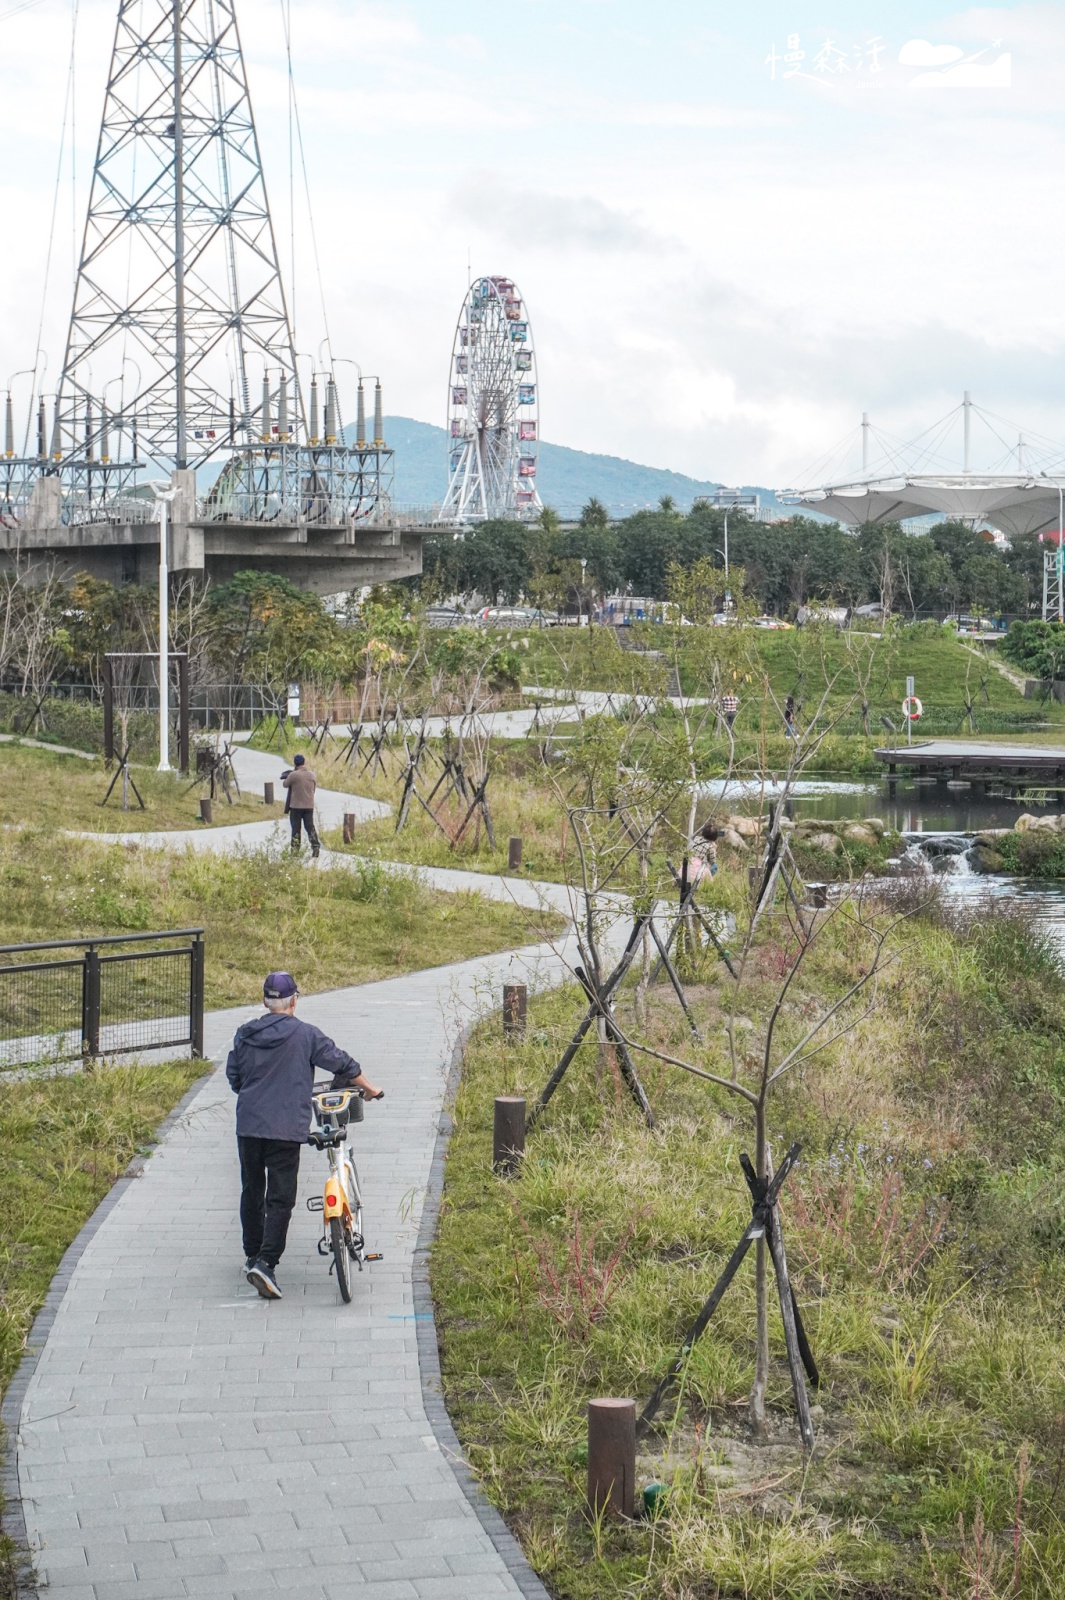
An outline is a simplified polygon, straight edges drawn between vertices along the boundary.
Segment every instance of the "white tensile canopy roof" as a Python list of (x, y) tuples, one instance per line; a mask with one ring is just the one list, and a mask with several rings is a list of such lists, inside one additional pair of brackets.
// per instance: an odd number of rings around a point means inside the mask
[(1039, 479), (1024, 475), (967, 474), (954, 476), (919, 476), (873, 479), (796, 492), (795, 499), (803, 506), (856, 526), (869, 522), (893, 521), (933, 514), (940, 514), (946, 519), (988, 523), (1008, 536), (1037, 534), (1058, 529), (1061, 510), (1059, 486), (1065, 487), (1065, 476)]
[[(1060, 528), (1065, 494), (1065, 451), (1058, 442), (1015, 431), (1017, 426), (977, 407), (966, 392), (963, 402), (916, 439), (903, 443), (874, 428), (867, 417), (804, 477), (809, 487), (786, 491), (781, 498), (854, 526), (930, 516), (990, 525), (1009, 537), (1040, 534)], [(860, 443), (861, 471), (854, 473), (854, 458)], [(983, 470), (970, 470), (979, 459)]]

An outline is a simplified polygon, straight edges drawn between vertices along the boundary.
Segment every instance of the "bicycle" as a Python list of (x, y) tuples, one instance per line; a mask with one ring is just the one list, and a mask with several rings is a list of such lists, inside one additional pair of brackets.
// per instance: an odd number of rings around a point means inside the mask
[(323, 1195), (310, 1197), (306, 1203), (309, 1211), (323, 1213), (323, 1234), (318, 1243), (318, 1253), (324, 1257), (332, 1256), (331, 1273), (335, 1270), (342, 1301), (351, 1302), (351, 1261), (355, 1260), (361, 1273), (364, 1263), (383, 1259), (382, 1253), (366, 1253), (363, 1232), (362, 1195), (356, 1168), (346, 1147), (349, 1124), (364, 1120), (364, 1099), (359, 1089), (317, 1091), (312, 1096), (312, 1106), (317, 1128), (309, 1132), (308, 1141), (315, 1149), (326, 1152), (330, 1164)]

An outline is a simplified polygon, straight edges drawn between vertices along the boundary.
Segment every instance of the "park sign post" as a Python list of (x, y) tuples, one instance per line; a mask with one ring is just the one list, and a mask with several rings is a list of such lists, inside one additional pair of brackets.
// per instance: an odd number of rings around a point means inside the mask
[(902, 712), (906, 719), (907, 729), (907, 744), (912, 745), (912, 723), (920, 719), (923, 714), (923, 707), (921, 702), (914, 692), (914, 680), (913, 676), (908, 676), (906, 682), (906, 696), (902, 704)]
[(907, 742), (909, 746), (912, 742), (912, 720), (909, 714), (910, 707), (915, 690), (915, 682), (913, 676), (907, 676), (906, 685), (907, 706), (903, 709), (907, 712)]

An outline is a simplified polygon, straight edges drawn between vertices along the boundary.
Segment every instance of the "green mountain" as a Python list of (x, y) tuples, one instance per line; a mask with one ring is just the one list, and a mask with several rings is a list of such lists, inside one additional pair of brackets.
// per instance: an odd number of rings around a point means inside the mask
[[(696, 496), (713, 493), (720, 483), (698, 481), (682, 474), (609, 456), (585, 452), (541, 441), (537, 484), (542, 501), (566, 517), (576, 515), (591, 496), (601, 500), (613, 516), (626, 516), (639, 509), (656, 506), (662, 495), (672, 495), (679, 509), (687, 511)], [(441, 500), (446, 489), (447, 437), (444, 428), (403, 417), (384, 417), (385, 440), (395, 451), (394, 502), (398, 508), (430, 508)], [(773, 491), (758, 489), (763, 505), (776, 506)]]

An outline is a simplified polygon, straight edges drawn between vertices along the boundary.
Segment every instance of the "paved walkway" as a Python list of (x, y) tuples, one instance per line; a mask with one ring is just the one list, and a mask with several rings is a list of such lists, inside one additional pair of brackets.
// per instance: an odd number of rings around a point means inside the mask
[[(17, 1482), (41, 1584), (64, 1600), (246, 1600), (283, 1591), (290, 1600), (470, 1600), (520, 1594), (547, 1597), (500, 1521), (473, 1490), (434, 1388), (435, 1343), (430, 1332), (418, 1364), (419, 1313), (415, 1301), (415, 1252), (454, 1043), (476, 1014), (498, 1006), (504, 980), (541, 987), (567, 979), (576, 952), (572, 941), (510, 952), (301, 1000), (300, 1013), (336, 1037), (387, 1091), (352, 1134), (367, 1198), (367, 1242), (386, 1257), (356, 1278), (354, 1304), (344, 1307), (316, 1246), (321, 1224), (298, 1202), (280, 1275), (285, 1297), (279, 1305), (262, 1302), (243, 1277), (231, 1094), (221, 1069), (233, 1032), (258, 1006), (208, 1014), (205, 1049), (218, 1064), (134, 1180), (118, 1184), (60, 1272), (54, 1314), (23, 1392), (17, 1422)], [(389, 870), (415, 872), (433, 886), (572, 911), (563, 886), (390, 864)], [(141, 843), (225, 850), (258, 844), (279, 830), (271, 822), (187, 834), (142, 835)], [(247, 750), (237, 753), (242, 787), (276, 779), (280, 758)], [(380, 804), (324, 791), (318, 797), (323, 825), (337, 826), (345, 809), (380, 814)], [(299, 1201), (321, 1189), (321, 1159), (306, 1152)]]
[[(572, 893), (563, 885), (453, 868), (433, 868), (398, 862), (389, 862), (323, 849), (318, 864), (322, 869), (335, 868), (354, 870), (372, 864), (394, 875), (417, 878), (429, 888), (451, 893), (475, 893), (531, 909), (550, 908), (572, 918), (576, 908)], [(193, 849), (201, 853), (227, 853), (273, 846), (287, 848), (290, 830), (283, 818), (208, 829), (112, 834), (115, 844), (148, 848)], [(389, 814), (392, 809), (387, 803), (336, 791), (318, 790), (316, 794), (316, 821), (320, 830), (341, 827), (344, 813), (353, 813), (362, 821)], [(278, 755), (246, 749), (234, 750), (234, 763), (242, 789), (249, 793), (268, 781), (277, 781), (287, 764)], [(99, 842), (102, 836), (94, 833), (83, 835)]]
[[(353, 1135), (367, 1197), (368, 1241), (386, 1257), (356, 1278), (354, 1302), (345, 1308), (315, 1247), (320, 1224), (298, 1204), (280, 1273), (285, 1299), (263, 1303), (243, 1279), (231, 1094), (219, 1069), (209, 1079), (135, 1181), (123, 1185), (73, 1270), (23, 1401), (16, 1457), (28, 1531), (47, 1590), (63, 1600), (246, 1600), (283, 1591), (289, 1600), (466, 1600), (543, 1592), (489, 1513), (483, 1523), (426, 1416), (418, 1358), (411, 1268), (451, 1052), (459, 1031), (479, 1010), (498, 1004), (503, 980), (544, 985), (565, 975), (560, 956), (543, 946), (305, 999), (300, 1013), (339, 1038), (388, 1092)], [(208, 1020), (208, 1052), (221, 1062), (235, 1026), (258, 1008), (213, 1013)], [(300, 1201), (322, 1183), (321, 1160), (306, 1152)]]

